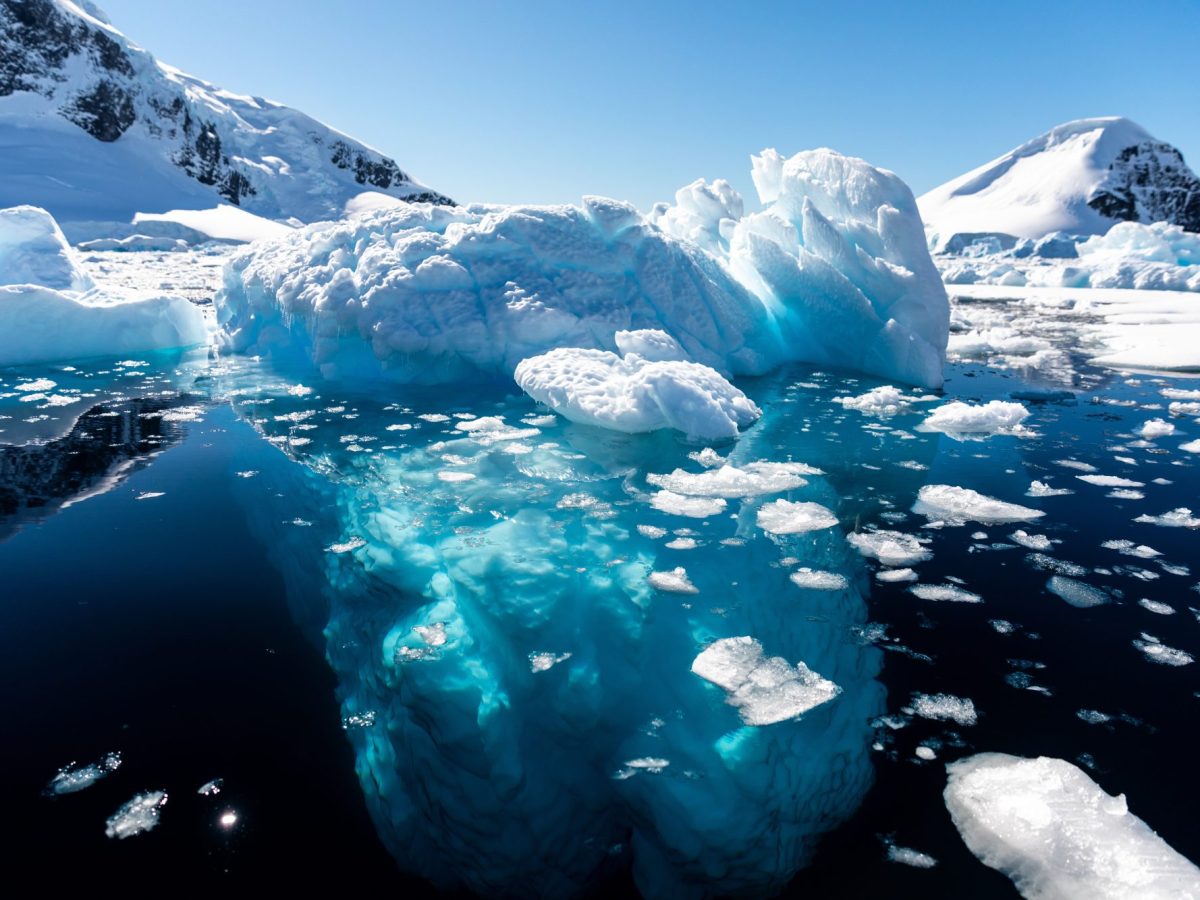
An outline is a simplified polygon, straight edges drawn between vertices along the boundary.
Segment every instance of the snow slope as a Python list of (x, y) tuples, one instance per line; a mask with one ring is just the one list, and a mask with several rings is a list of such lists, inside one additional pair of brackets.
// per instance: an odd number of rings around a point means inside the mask
[(162, 63), (117, 31), (93, 5), (59, 0), (0, 0), (0, 156), (5, 168), (0, 184), (0, 207), (31, 203), (44, 207), (62, 221), (129, 221), (136, 212), (160, 213), (174, 209), (209, 209), (224, 201), (266, 218), (312, 221), (337, 217), (354, 198), (365, 192), (439, 203), (451, 201), (417, 182), (389, 158), (295, 110), (269, 100), (231, 93)]
[(926, 193), (917, 200), (934, 248), (941, 250), (955, 234), (999, 233), (1024, 238), (1039, 238), (1056, 230), (1077, 234), (1104, 234), (1116, 221), (1169, 222), (1190, 231), (1200, 231), (1200, 180), (1187, 166), (1178, 150), (1155, 138), (1133, 122), (1117, 117), (1072, 120), (987, 163)]

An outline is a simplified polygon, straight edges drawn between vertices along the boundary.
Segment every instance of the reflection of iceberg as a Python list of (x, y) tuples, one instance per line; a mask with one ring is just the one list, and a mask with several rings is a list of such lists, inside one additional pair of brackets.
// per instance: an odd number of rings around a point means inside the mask
[(27, 523), (45, 520), (63, 508), (108, 491), (149, 463), (154, 456), (183, 439), (182, 425), (170, 419), (169, 411), (190, 402), (186, 394), (168, 398), (133, 399), (99, 404), (79, 416), (69, 434), (47, 443), (0, 447), (0, 540), (7, 539)]
[[(849, 629), (865, 620), (862, 565), (837, 526), (808, 534), (769, 536), (754, 524), (758, 505), (779, 498), (840, 505), (826, 478), (806, 474), (807, 485), (743, 501), (731, 497), (724, 513), (705, 519), (675, 517), (652, 508), (648, 472), (696, 471), (685, 444), (665, 435), (625, 436), (548, 419), (524, 399), (472, 396), (464, 408), (442, 390), (439, 407), (428, 407), (412, 391), (382, 401), (323, 390), (320, 400), (289, 394), (283, 384), (259, 406), (245, 388), (237, 401), (242, 414), (307, 468), (282, 465), (260, 474), (290, 499), (311, 497), (313, 528), (280, 528), (262, 515), (278, 564), (292, 568), (296, 591), (320, 582), (324, 597), (309, 596), (308, 605), (329, 610), (324, 633), (367, 802), (387, 846), (403, 866), (444, 887), (467, 887), (486, 894), (578, 894), (605, 872), (631, 867), (640, 889), (653, 896), (765, 891), (780, 887), (811, 855), (816, 839), (855, 809), (871, 780), (869, 720), (883, 709), (876, 652), (854, 642)], [(802, 716), (761, 727), (747, 726), (721, 689), (692, 673), (693, 662), (712, 640), (745, 635), (758, 640), (766, 657), (799, 663), (842, 690), (796, 706)], [(698, 594), (655, 592), (646, 579), (653, 570), (684, 566)], [(845, 574), (845, 588), (800, 590), (787, 577), (796, 566)], [(798, 404), (764, 405), (784, 435), (811, 411)], [(650, 535), (687, 528), (699, 550), (673, 551)], [(729, 464), (743, 467), (762, 458), (738, 447)], [(461, 409), (461, 418), (419, 415)]]

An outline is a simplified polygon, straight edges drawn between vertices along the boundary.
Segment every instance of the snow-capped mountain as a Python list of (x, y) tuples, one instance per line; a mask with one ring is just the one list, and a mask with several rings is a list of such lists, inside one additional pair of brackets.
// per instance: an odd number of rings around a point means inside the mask
[(262, 98), (231, 93), (162, 63), (115, 29), (101, 11), (86, 0), (0, 0), (0, 207), (27, 203), (45, 207), (63, 222), (86, 220), (127, 221), (137, 212), (211, 208), (225, 202), (267, 218), (311, 221), (340, 216), (348, 202), (365, 191), (447, 205), (452, 200), (420, 184), (389, 158), (294, 109)]
[(917, 199), (933, 246), (940, 249), (956, 234), (996, 232), (1034, 240), (1057, 230), (1081, 235), (1105, 233), (1116, 221), (1167, 222), (1200, 232), (1200, 181), (1186, 164), (1179, 150), (1159, 140), (1128, 119), (1111, 117), (1076, 120), (1062, 125), (984, 165), (946, 183)]

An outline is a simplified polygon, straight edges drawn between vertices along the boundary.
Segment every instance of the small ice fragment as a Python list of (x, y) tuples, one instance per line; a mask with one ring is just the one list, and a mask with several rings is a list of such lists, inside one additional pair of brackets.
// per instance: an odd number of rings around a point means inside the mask
[(1115, 550), (1125, 555), (1146, 559), (1150, 559), (1162, 555), (1160, 552), (1146, 545), (1135, 545), (1131, 540), (1109, 540), (1101, 544), (1102, 548)]
[[(911, 848), (889, 844), (887, 854), (888, 861), (922, 869), (929, 869), (935, 867), (938, 863), (934, 857)], [(919, 755), (921, 747), (917, 749)]]
[(44, 790), (47, 795), (60, 795), (78, 792), (87, 788), (116, 771), (122, 762), (120, 752), (112, 752), (106, 754), (96, 762), (83, 766), (76, 767), (71, 763), (59, 770)]
[(650, 585), (660, 591), (678, 593), (693, 594), (700, 593), (697, 587), (692, 583), (683, 567), (677, 567), (671, 571), (661, 572), (653, 572), (647, 577)]
[(740, 498), (780, 492), (806, 486), (808, 482), (804, 475), (822, 474), (820, 470), (802, 463), (751, 462), (739, 468), (727, 464), (698, 473), (691, 473), (678, 469), (668, 474), (647, 474), (647, 482), (653, 486), (679, 494), (696, 497)]
[(1140, 606), (1153, 613), (1160, 615), (1173, 615), (1176, 611), (1173, 607), (1166, 603), (1144, 598), (1138, 601)]
[(719, 513), (725, 509), (727, 503), (723, 498), (694, 497), (682, 495), (668, 490), (660, 490), (651, 497), (650, 502), (652, 507), (666, 513), (697, 518), (702, 518)]
[(793, 666), (781, 657), (765, 657), (760, 643), (748, 635), (715, 640), (694, 659), (691, 668), (693, 673), (726, 691), (726, 702), (738, 709), (742, 720), (746, 725), (763, 726), (798, 718), (806, 712), (833, 699), (841, 693), (841, 688), (810, 669), (802, 661)]
[(831, 572), (814, 570), (809, 568), (801, 568), (789, 576), (791, 581), (800, 588), (815, 590), (843, 590), (848, 586), (848, 582), (844, 575)]
[(991, 619), (988, 624), (998, 633), (1004, 635), (1008, 635), (1014, 633), (1016, 629), (1015, 625), (1007, 620), (999, 619)]
[(541, 651), (530, 653), (528, 657), (530, 666), (530, 671), (535, 674), (547, 671), (554, 666), (571, 658), (572, 653), (568, 652), (560, 654), (555, 654), (551, 652)]
[(678, 537), (667, 543), (664, 546), (669, 549), (678, 550), (688, 550), (695, 549), (698, 545), (697, 541), (693, 538), (687, 537)]
[(917, 399), (906, 395), (899, 389), (890, 385), (885, 385), (874, 388), (859, 396), (834, 397), (832, 402), (840, 405), (845, 409), (852, 409), (869, 415), (882, 416), (891, 416), (903, 412)]
[(966, 488), (949, 485), (925, 485), (918, 493), (917, 501), (912, 508), (914, 512), (932, 519), (943, 519), (953, 521), (974, 521), (986, 524), (1026, 521), (1044, 516), (1044, 512), (999, 500)]
[(874, 558), (887, 566), (910, 566), (932, 558), (933, 553), (924, 547), (915, 536), (893, 531), (853, 532), (847, 536), (847, 540), (864, 556)]
[(811, 502), (793, 502), (785, 500), (776, 500), (759, 507), (756, 520), (760, 528), (772, 534), (784, 535), (804, 533), (826, 529), (837, 525), (838, 521), (835, 515), (827, 508), (819, 504)]
[(327, 548), (327, 552), (338, 554), (346, 553), (357, 549), (366, 545), (367, 541), (358, 536), (354, 536), (343, 542), (335, 543)]
[(917, 430), (944, 433), (948, 436), (957, 439), (986, 437), (990, 435), (1006, 435), (1022, 437), (1034, 436), (1033, 432), (1022, 424), (1030, 412), (1020, 403), (995, 400), (976, 406), (958, 401), (953, 401), (933, 410)]
[(931, 761), (937, 758), (937, 755), (935, 750), (927, 745), (922, 744), (917, 746), (914, 752), (917, 757), (925, 761)]
[(965, 726), (976, 725), (978, 716), (972, 700), (945, 693), (933, 694), (913, 693), (911, 704), (913, 714), (932, 720), (949, 720)]
[(652, 539), (659, 539), (663, 537), (667, 534), (667, 530), (656, 526), (640, 524), (636, 526), (638, 531), (642, 536)]
[(198, 788), (197, 793), (202, 796), (215, 796), (221, 793), (223, 786), (223, 778), (216, 778), (207, 782)]
[(1032, 535), (1027, 533), (1023, 530), (1017, 530), (1009, 536), (1011, 540), (1020, 545), (1032, 550), (1039, 551), (1046, 551), (1052, 549), (1052, 542), (1046, 535)]
[(982, 603), (982, 596), (953, 585), (936, 585), (918, 584), (907, 589), (921, 599), (929, 601), (942, 601), (972, 603)]
[(1117, 476), (1094, 474), (1086, 474), (1082, 475), (1074, 476), (1078, 479), (1094, 485), (1108, 487), (1119, 487), (1136, 488), (1146, 486), (1141, 482)]
[(1041, 481), (1033, 480), (1025, 496), (1036, 497), (1043, 497), (1060, 496), (1072, 494), (1073, 491), (1066, 489), (1054, 488)]
[(1192, 511), (1188, 508), (1180, 507), (1157, 516), (1152, 516), (1144, 514), (1133, 519), (1133, 522), (1157, 525), (1163, 527), (1180, 527), (1195, 528), (1200, 527), (1200, 518), (1192, 517)]
[(168, 800), (166, 791), (159, 790), (136, 794), (131, 800), (121, 806), (106, 822), (106, 835), (110, 838), (124, 839), (153, 829), (158, 824), (161, 810)]
[(1151, 440), (1160, 437), (1172, 434), (1175, 430), (1175, 426), (1171, 423), (1159, 418), (1155, 418), (1147, 421), (1135, 432), (1144, 439)]
[(914, 581), (918, 578), (917, 573), (911, 568), (904, 567), (896, 569), (882, 569), (876, 573), (875, 578), (879, 581), (885, 583), (898, 583)]
[(1047, 581), (1046, 588), (1074, 607), (1079, 608), (1088, 608), (1108, 603), (1111, 599), (1108, 593), (1101, 589), (1062, 575), (1054, 575)]
[(441, 481), (447, 483), (459, 483), (469, 481), (476, 478), (475, 473), (451, 470), (439, 470), (436, 477)]
[(1152, 635), (1143, 632), (1140, 639), (1132, 640), (1133, 645), (1143, 653), (1147, 659), (1153, 662), (1174, 667), (1180, 667), (1193, 663), (1194, 659), (1189, 653), (1166, 645)]
[(154, 492), (141, 492), (134, 498), (138, 501), (157, 498), (165, 495), (165, 492)]

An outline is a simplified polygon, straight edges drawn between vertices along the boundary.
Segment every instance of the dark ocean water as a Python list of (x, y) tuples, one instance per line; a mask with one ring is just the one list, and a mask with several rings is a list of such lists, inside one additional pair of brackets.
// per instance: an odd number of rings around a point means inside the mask
[[(388, 397), (319, 385), (317, 398), (273, 390), (269, 409), (254, 404), (260, 373), (212, 374), (202, 360), (147, 359), (140, 365), (1, 371), (0, 502), (0, 707), (4, 728), (3, 796), (8, 800), (3, 853), (10, 878), (39, 877), (47, 887), (109, 888), (140, 883), (167, 890), (383, 885), (406, 896), (433, 894), (432, 888), (396, 868), (368, 812), (340, 702), (344, 699), (321, 633), (329, 610), (304, 598), (308, 576), (282, 548), (296, 528), (317, 548), (344, 539), (340, 523), (299, 487), (345, 465), (362, 434), (384, 437), (385, 403), (429, 410), (436, 394), (392, 390)], [(901, 585), (870, 582), (866, 613), (877, 645), (887, 713), (897, 713), (917, 691), (970, 697), (981, 714), (975, 726), (915, 718), (897, 731), (880, 724), (871, 760), (873, 784), (855, 812), (821, 840), (812, 862), (784, 891), (788, 896), (1016, 896), (1008, 879), (978, 863), (961, 841), (942, 803), (946, 762), (980, 751), (1053, 756), (1082, 764), (1106, 791), (1127, 794), (1131, 809), (1181, 853), (1200, 861), (1195, 755), (1200, 733), (1198, 668), (1155, 665), (1131, 643), (1144, 631), (1193, 656), (1200, 655), (1198, 531), (1133, 523), (1134, 516), (1200, 505), (1197, 455), (1177, 451), (1200, 427), (1179, 416), (1173, 437), (1142, 443), (1131, 432), (1150, 417), (1167, 417), (1162, 387), (1196, 387), (1195, 380), (1096, 371), (1078, 363), (1069, 399), (1026, 401), (1037, 437), (964, 441), (913, 431), (932, 403), (890, 420), (874, 419), (830, 402), (834, 396), (861, 393), (877, 383), (801, 367), (742, 385), (765, 409), (763, 449), (822, 466), (840, 498), (838, 514), (846, 528), (880, 526), (929, 537), (933, 558), (918, 567), (922, 583), (941, 584), (951, 575), (985, 599), (982, 604), (922, 602)], [(907, 509), (924, 483), (960, 485), (1047, 511), (1036, 523), (932, 528)], [(1044, 588), (1051, 574), (1006, 537), (1019, 527), (1059, 541), (1048, 554), (1084, 569), (1078, 580), (1107, 589), (1114, 602), (1085, 610), (1070, 606)], [(979, 403), (1047, 385), (979, 364), (949, 367), (946, 396)], [(104, 820), (136, 792), (162, 789), (170, 795), (158, 828), (127, 840), (107, 839)], [(82, 792), (50, 798), (42, 793), (60, 766), (94, 761), (112, 750), (123, 754), (119, 770)], [(1067, 458), (1143, 483), (1144, 499), (1117, 499), (1058, 462)], [(667, 472), (692, 448), (633, 438), (645, 467)], [(936, 857), (936, 868), (918, 869), (887, 861), (885, 838)], [(64, 405), (21, 401), (17, 387), (39, 377), (54, 380)], [(1150, 545), (1162, 554), (1151, 560), (1100, 547), (1117, 538)], [(513, 418), (537, 412), (527, 398), (487, 396)], [(287, 411), (325, 409), (300, 441)], [(1035, 478), (1075, 493), (1033, 500), (1023, 492)], [(619, 869), (596, 892), (633, 893), (632, 883)], [(1143, 598), (1173, 606), (1174, 615), (1156, 615), (1137, 604)], [(1078, 710), (1101, 710), (1111, 721), (1088, 725)], [(219, 777), (221, 794), (202, 797), (197, 788)], [(290, 467), (305, 469), (304, 479), (269, 477)], [(913, 755), (922, 742), (937, 754), (931, 762)], [(1012, 633), (1000, 633), (990, 620), (1013, 623)]]

